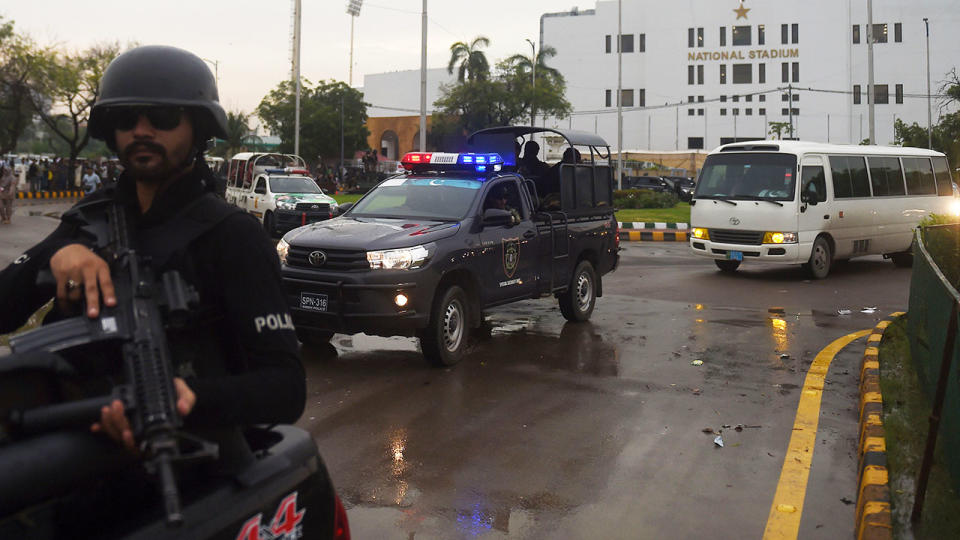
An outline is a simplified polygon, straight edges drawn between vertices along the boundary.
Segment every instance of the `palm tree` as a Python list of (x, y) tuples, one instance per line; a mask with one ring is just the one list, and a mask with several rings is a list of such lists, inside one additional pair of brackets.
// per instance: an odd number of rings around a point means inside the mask
[(479, 48), (489, 46), (490, 40), (483, 36), (478, 36), (471, 43), (457, 42), (451, 45), (451, 57), (448, 66), (448, 73), (452, 74), (457, 67), (458, 82), (484, 80), (489, 76), (490, 67), (485, 55)]
[(226, 141), (228, 150), (237, 151), (244, 145), (244, 139), (250, 130), (248, 123), (249, 119), (248, 115), (238, 111), (229, 111), (227, 114), (227, 137)]
[[(544, 46), (536, 55), (536, 81), (547, 79), (553, 82), (563, 82), (564, 78), (560, 72), (554, 68), (548, 66), (545, 61), (557, 55), (556, 49), (551, 46)], [(528, 78), (533, 64), (532, 58), (521, 54), (516, 54), (506, 59), (505, 63), (519, 74), (527, 74)]]

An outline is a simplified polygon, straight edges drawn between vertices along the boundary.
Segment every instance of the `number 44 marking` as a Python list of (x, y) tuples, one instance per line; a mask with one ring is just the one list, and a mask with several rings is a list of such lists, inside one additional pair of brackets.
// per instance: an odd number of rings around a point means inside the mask
[(298, 538), (302, 536), (299, 526), (307, 509), (297, 511), (297, 491), (284, 498), (278, 506), (276, 513), (268, 528), (261, 528), (262, 513), (250, 518), (243, 526), (235, 540), (273, 540)]

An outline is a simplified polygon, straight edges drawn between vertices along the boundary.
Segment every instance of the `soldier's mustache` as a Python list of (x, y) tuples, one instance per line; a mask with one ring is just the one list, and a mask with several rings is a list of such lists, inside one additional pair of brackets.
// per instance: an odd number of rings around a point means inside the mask
[(141, 150), (146, 150), (154, 152), (161, 156), (165, 156), (165, 149), (163, 146), (156, 143), (148, 142), (139, 142), (128, 145), (124, 151), (124, 156), (128, 157), (134, 153)]

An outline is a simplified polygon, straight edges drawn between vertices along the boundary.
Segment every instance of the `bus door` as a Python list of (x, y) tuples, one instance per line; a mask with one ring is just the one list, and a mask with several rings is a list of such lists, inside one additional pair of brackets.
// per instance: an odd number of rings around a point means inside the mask
[(805, 156), (801, 162), (800, 182), (798, 182), (800, 197), (798, 198), (800, 206), (798, 229), (800, 244), (812, 244), (819, 232), (829, 229), (833, 218), (827, 200), (827, 186), (824, 159), (820, 156)]

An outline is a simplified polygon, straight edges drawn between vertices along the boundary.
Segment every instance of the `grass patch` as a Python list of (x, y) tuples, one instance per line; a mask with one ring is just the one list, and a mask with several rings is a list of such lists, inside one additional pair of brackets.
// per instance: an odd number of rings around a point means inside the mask
[(929, 423), (930, 402), (921, 390), (911, 359), (906, 330), (906, 317), (900, 317), (886, 329), (879, 349), (880, 381), (883, 398), (884, 421), (891, 494), (891, 506), (895, 538), (960, 538), (960, 499), (953, 490), (950, 475), (943, 461), (943, 444), (939, 440), (927, 488), (922, 520), (917, 528), (911, 528), (910, 517), (914, 503), (915, 487), (923, 455)]
[(619, 222), (656, 222), (679, 223), (690, 223), (690, 207), (689, 203), (683, 202), (679, 202), (676, 206), (669, 208), (627, 209), (623, 209), (616, 212), (616, 217)]
[(331, 195), (337, 202), (338, 204), (342, 204), (350, 202), (355, 202), (359, 200), (364, 194), (337, 194), (335, 195)]

